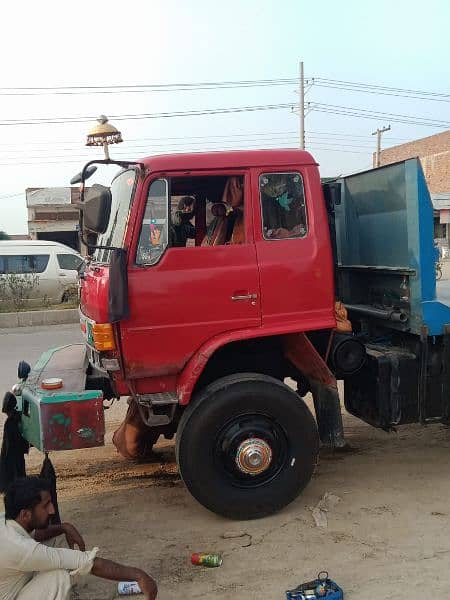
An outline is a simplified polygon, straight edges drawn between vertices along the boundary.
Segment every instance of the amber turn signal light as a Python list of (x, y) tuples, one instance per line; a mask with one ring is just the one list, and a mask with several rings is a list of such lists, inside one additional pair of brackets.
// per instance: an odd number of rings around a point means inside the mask
[(95, 323), (92, 328), (94, 345), (95, 349), (101, 352), (106, 351), (114, 350), (116, 348), (113, 329), (111, 324), (107, 323), (105, 324), (101, 324)]

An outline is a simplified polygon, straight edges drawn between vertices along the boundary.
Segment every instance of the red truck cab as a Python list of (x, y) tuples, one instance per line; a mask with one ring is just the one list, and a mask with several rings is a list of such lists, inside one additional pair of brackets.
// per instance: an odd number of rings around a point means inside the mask
[[(332, 330), (336, 325), (334, 310), (333, 262), (326, 208), (317, 164), (308, 152), (293, 150), (264, 150), (170, 155), (152, 157), (123, 168), (111, 183), (109, 217), (97, 230), (96, 246), (83, 274), (81, 285), (81, 316), (94, 382), (102, 381), (106, 395), (132, 397), (126, 422), (114, 439), (120, 451), (128, 458), (148, 450), (161, 433), (171, 437), (176, 430), (180, 448), (180, 419), (184, 430), (188, 404), (198, 405), (206, 389), (229, 376), (237, 378), (231, 388), (243, 382), (242, 374), (253, 374), (262, 389), (274, 386), (276, 398), (280, 388), (307, 412), (299, 396), (282, 383), (288, 375), (304, 385), (303, 369), (292, 357), (297, 343), (308, 344), (303, 332)], [(254, 418), (256, 425), (237, 422), (229, 425), (245, 431), (231, 442), (227, 457), (236, 478), (249, 477), (248, 487), (257, 488), (263, 480), (274, 480), (273, 463), (281, 460), (272, 444), (287, 434), (282, 430), (257, 436), (259, 429), (271, 429), (273, 414)], [(318, 452), (315, 425), (301, 474), (295, 470), (293, 489), (308, 481)], [(218, 500), (207, 500), (188, 483), (195, 496), (215, 511), (245, 517), (246, 510), (240, 501), (234, 508), (217, 505)], [(257, 476), (236, 462), (243, 451), (245, 459), (256, 464)], [(250, 511), (253, 516), (273, 511), (273, 499)], [(197, 466), (180, 468), (185, 481), (192, 479)], [(285, 438), (283, 463), (288, 464), (288, 444)], [(330, 373), (317, 377), (334, 384)], [(119, 307), (119, 314), (111, 314), (111, 306)], [(139, 420), (139, 436), (129, 433), (135, 430)], [(84, 216), (88, 218), (89, 193)], [(245, 413), (245, 398), (240, 401)]]
[[(201, 363), (204, 357), (227, 344), (240, 340), (334, 327), (333, 269), (327, 217), (317, 165), (309, 153), (291, 150), (276, 150), (160, 156), (144, 160), (142, 169), (123, 170), (112, 183), (112, 206), (108, 229), (98, 239), (99, 244), (126, 248), (129, 315), (113, 326), (117, 349), (110, 355), (119, 357), (121, 370), (113, 372), (114, 385), (119, 394), (129, 394), (130, 382), (137, 394), (172, 392), (179, 394), (182, 405), (189, 403), (195, 382), (191, 372), (187, 378), (185, 369), (189, 362)], [(81, 287), (81, 312), (91, 325), (109, 323), (108, 296), (110, 289), (109, 250), (97, 250), (85, 271)], [(172, 224), (179, 200), (184, 197), (192, 198), (195, 205), (190, 215), (191, 237), (178, 241)], [(208, 227), (215, 218), (217, 227), (228, 228), (228, 235), (208, 241)], [(228, 215), (206, 218), (212, 206), (221, 204)], [(233, 207), (233, 191), (226, 183), (239, 181), (238, 206)], [(279, 214), (291, 217), (291, 230), (279, 228)], [(232, 234), (239, 228), (240, 238), (235, 242)], [(264, 209), (268, 203), (275, 205), (272, 213)], [(271, 196), (265, 191), (271, 186), (275, 187)], [(289, 185), (297, 196), (291, 198)], [(277, 184), (285, 191), (278, 195)], [(159, 243), (152, 243), (156, 233)]]

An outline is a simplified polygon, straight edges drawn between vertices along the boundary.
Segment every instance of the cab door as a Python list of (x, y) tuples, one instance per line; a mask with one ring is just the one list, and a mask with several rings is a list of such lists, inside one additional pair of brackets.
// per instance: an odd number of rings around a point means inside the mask
[(130, 317), (121, 323), (121, 341), (127, 378), (141, 378), (175, 374), (179, 372), (194, 353), (210, 340), (231, 331), (259, 327), (261, 323), (260, 294), (255, 245), (253, 240), (250, 201), (249, 178), (242, 172), (244, 180), (244, 213), (245, 243), (211, 246), (171, 247), (170, 178), (154, 176), (147, 184), (144, 207), (141, 214), (142, 226), (130, 253), (128, 275)]
[(262, 325), (268, 327), (282, 327), (287, 331), (292, 330), (303, 331), (335, 327), (334, 310), (334, 289), (332, 256), (327, 216), (318, 173), (316, 167), (289, 166), (285, 168), (264, 168), (252, 170), (252, 185), (255, 221), (254, 233), (261, 284)]

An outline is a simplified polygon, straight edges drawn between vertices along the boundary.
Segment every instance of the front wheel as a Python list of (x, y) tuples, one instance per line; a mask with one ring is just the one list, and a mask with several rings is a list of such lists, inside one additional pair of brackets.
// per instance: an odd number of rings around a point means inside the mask
[(181, 476), (192, 495), (207, 508), (216, 513), (232, 519), (249, 519), (262, 517), (274, 513), (292, 501), (303, 489), (311, 479), (318, 456), (319, 440), (315, 421), (307, 406), (294, 391), (272, 377), (250, 373), (232, 375), (221, 379), (206, 387), (183, 414), (178, 428), (176, 451)]

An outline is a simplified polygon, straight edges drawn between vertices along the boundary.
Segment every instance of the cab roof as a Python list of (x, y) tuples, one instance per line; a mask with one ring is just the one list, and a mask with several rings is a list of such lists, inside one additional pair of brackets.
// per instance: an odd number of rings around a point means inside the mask
[(310, 153), (302, 150), (292, 149), (272, 149), (268, 150), (250, 150), (185, 153), (150, 156), (140, 161), (152, 171), (180, 171), (222, 169), (237, 169), (249, 167), (273, 167), (289, 165), (318, 165)]

